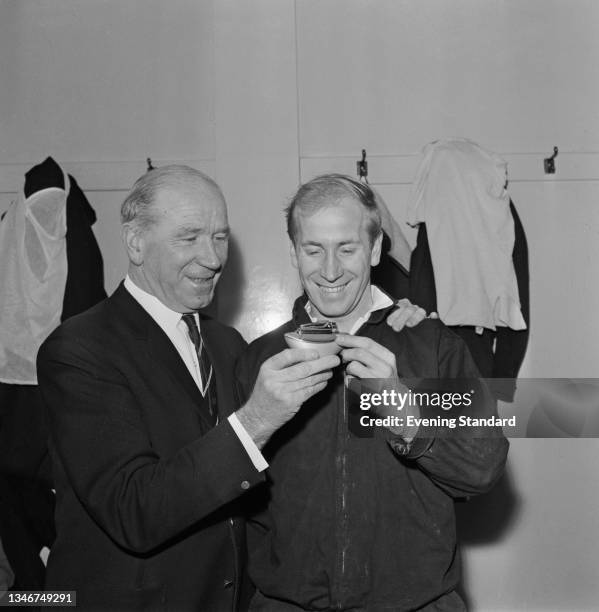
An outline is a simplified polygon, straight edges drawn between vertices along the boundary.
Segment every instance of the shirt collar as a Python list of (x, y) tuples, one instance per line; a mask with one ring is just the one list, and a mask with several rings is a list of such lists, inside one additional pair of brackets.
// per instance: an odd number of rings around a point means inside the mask
[[(372, 303), (370, 309), (354, 323), (349, 333), (354, 335), (360, 328), (370, 317), (373, 312), (388, 308), (394, 304), (393, 300), (379, 288), (375, 285), (370, 285)], [(304, 307), (307, 314), (311, 321), (314, 322), (318, 319), (312, 314), (312, 307), (311, 303), (308, 299)]]
[[(124, 286), (131, 295), (169, 336), (172, 334), (181, 320), (182, 313), (174, 311), (162, 303), (159, 299), (140, 288), (134, 283), (127, 274), (124, 282)], [(196, 323), (199, 323), (197, 313), (193, 313), (196, 319)]]

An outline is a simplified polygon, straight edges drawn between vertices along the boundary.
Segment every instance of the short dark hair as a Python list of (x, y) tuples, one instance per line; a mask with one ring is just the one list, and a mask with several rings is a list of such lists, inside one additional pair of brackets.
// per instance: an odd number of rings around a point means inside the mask
[(298, 230), (296, 218), (296, 210), (298, 209), (314, 212), (320, 209), (337, 204), (343, 198), (349, 196), (358, 201), (364, 208), (368, 217), (368, 234), (372, 245), (382, 230), (381, 217), (373, 192), (368, 185), (355, 180), (345, 175), (333, 173), (319, 176), (302, 185), (297, 192), (285, 210), (287, 225), (287, 232), (294, 245)]

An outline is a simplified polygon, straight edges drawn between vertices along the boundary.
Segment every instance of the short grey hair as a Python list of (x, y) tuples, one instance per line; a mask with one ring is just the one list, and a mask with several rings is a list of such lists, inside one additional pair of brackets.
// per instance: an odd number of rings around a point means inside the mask
[(128, 224), (142, 231), (147, 230), (155, 221), (153, 207), (157, 194), (161, 189), (193, 183), (211, 188), (222, 196), (222, 192), (215, 181), (200, 171), (184, 165), (166, 165), (149, 170), (137, 180), (121, 206), (120, 216), (122, 225)]
[(319, 210), (336, 204), (344, 197), (351, 197), (358, 201), (365, 209), (368, 220), (367, 230), (372, 245), (382, 230), (381, 216), (373, 192), (368, 185), (355, 180), (348, 176), (334, 173), (319, 176), (301, 186), (285, 211), (287, 223), (287, 232), (294, 245), (298, 230), (296, 218), (296, 213), (298, 209), (313, 213)]

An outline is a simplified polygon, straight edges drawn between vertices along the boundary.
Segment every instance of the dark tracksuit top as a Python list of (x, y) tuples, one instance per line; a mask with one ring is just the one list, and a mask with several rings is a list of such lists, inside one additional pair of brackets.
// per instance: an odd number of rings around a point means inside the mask
[[(269, 597), (288, 601), (310, 610), (414, 610), (453, 591), (459, 582), (460, 572), (455, 529), (454, 500), (489, 490), (502, 473), (509, 446), (500, 429), (493, 429), (481, 438), (435, 436), (434, 429), (418, 435), (405, 457), (393, 450), (393, 434), (381, 427), (373, 438), (360, 438), (349, 431), (344, 400), (344, 375), (341, 367), (325, 389), (305, 403), (295, 417), (274, 435), (263, 451), (268, 462), (269, 504), (256, 509), (250, 535), (250, 575), (259, 590)], [(399, 377), (474, 378), (479, 374), (463, 341), (436, 320), (425, 320), (416, 327), (394, 332), (384, 321), (393, 307), (373, 312), (357, 334), (372, 338), (395, 353)], [(283, 334), (308, 321), (304, 297), (296, 301), (291, 321), (251, 343), (238, 364), (237, 375), (246, 394), (250, 393), (263, 361), (286, 348)]]

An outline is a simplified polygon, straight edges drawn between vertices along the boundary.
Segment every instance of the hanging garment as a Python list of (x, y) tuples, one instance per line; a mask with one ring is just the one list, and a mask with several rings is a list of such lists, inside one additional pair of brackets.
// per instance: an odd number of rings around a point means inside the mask
[(494, 330), (498, 327), (508, 327), (514, 330), (524, 330), (526, 326), (521, 310), (518, 288), (512, 257), (514, 246), (514, 222), (509, 207), (510, 199), (505, 189), (506, 179), (506, 163), (499, 157), (464, 139), (436, 141), (426, 146), (416, 175), (408, 208), (408, 221), (411, 225), (426, 224), (436, 290), (437, 310), (442, 321), (448, 325), (466, 325)]
[[(47, 445), (48, 434), (39, 389), (35, 384), (6, 384), (0, 382), (0, 536), (15, 575), (14, 589), (37, 590), (44, 588), (45, 568), (38, 554), (43, 546), (51, 547), (55, 537), (54, 520), (54, 495), (52, 491), (52, 477)], [(96, 218), (95, 212), (74, 178), (65, 174), (62, 168), (49, 156), (46, 160), (30, 169), (25, 175), (24, 198), (28, 199), (51, 188), (68, 192), (66, 200), (66, 252), (67, 268), (66, 279), (57, 309), (62, 321), (91, 307), (106, 297), (103, 279), (103, 262), (92, 228)], [(0, 277), (0, 286), (5, 282)]]
[(29, 385), (37, 383), (35, 364), (37, 352), (42, 342), (60, 322), (67, 276), (66, 221), (66, 204), (70, 181), (64, 176), (65, 188), (51, 187), (37, 192), (28, 197), (22, 192), (5, 214), (0, 224), (0, 281), (2, 288), (0, 295), (0, 382)]
[(391, 243), (389, 237), (384, 232), (380, 261), (376, 267), (371, 268), (371, 283), (378, 286), (394, 298), (400, 299), (409, 296), (409, 277), (403, 266), (396, 261), (389, 253)]
[[(516, 386), (515, 382), (524, 358), (528, 343), (530, 323), (529, 302), (529, 281), (528, 250), (525, 232), (513, 202), (510, 201), (510, 210), (514, 221), (515, 239), (512, 256), (517, 280), (522, 313), (527, 327), (523, 330), (513, 330), (507, 327), (497, 327), (496, 331), (485, 329), (479, 334), (474, 326), (451, 326), (452, 331), (464, 339), (480, 372), (483, 377), (500, 379), (492, 383), (491, 387), (497, 399), (509, 402), (513, 401)], [(435, 279), (425, 223), (419, 226), (416, 246), (411, 256), (409, 297), (412, 302), (421, 306), (428, 312), (437, 311)]]
[[(70, 185), (67, 200), (67, 258), (68, 268), (61, 321), (86, 310), (107, 297), (104, 287), (103, 264), (101, 253), (93, 232), (92, 227), (96, 221), (96, 214), (74, 177), (68, 174)], [(26, 198), (38, 191), (52, 186), (64, 188), (63, 170), (50, 156), (41, 163), (33, 167), (26, 173), (25, 190)]]

